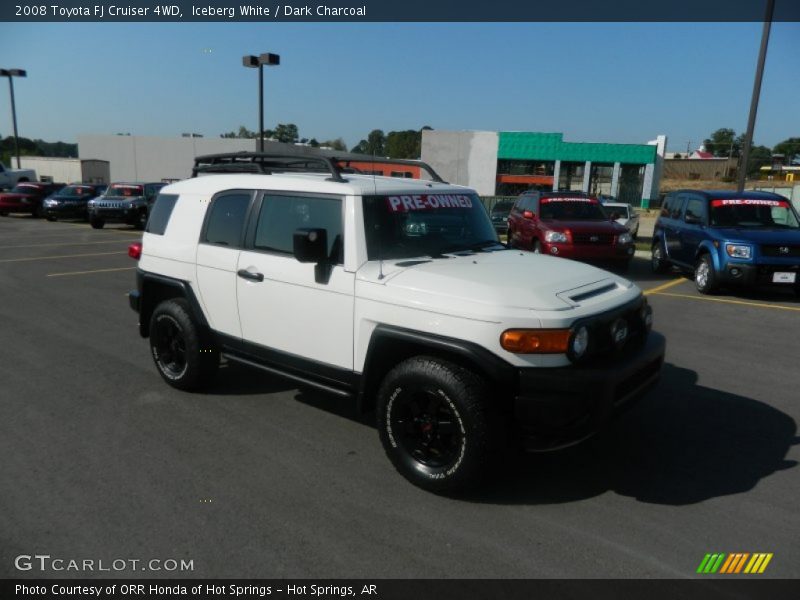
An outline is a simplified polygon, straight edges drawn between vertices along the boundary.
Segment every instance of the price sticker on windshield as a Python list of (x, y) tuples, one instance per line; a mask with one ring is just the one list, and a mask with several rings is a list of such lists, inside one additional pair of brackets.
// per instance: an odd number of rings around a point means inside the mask
[(779, 200), (757, 199), (716, 199), (711, 202), (711, 207), (744, 205), (747, 206), (763, 206), (784, 207), (788, 207), (788, 202)]
[(388, 208), (392, 212), (408, 212), (432, 210), (446, 208), (471, 209), (473, 205), (471, 196), (461, 195), (437, 194), (439, 195), (412, 195), (390, 196), (386, 198)]

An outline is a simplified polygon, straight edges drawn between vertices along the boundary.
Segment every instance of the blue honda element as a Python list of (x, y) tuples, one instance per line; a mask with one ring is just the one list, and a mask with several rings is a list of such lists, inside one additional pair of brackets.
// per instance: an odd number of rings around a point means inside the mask
[(652, 245), (652, 267), (654, 272), (664, 272), (671, 266), (693, 271), (697, 289), (702, 293), (709, 294), (726, 285), (759, 286), (763, 285), (784, 286), (800, 294), (800, 218), (786, 197), (771, 193), (700, 190), (681, 190), (669, 193), (665, 199), (654, 229)]

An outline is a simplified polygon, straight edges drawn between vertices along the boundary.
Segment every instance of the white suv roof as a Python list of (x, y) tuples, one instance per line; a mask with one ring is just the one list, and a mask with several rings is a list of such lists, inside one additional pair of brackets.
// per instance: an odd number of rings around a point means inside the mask
[(262, 189), (296, 191), (300, 188), (304, 191), (322, 193), (332, 193), (348, 195), (358, 195), (420, 192), (428, 190), (438, 192), (451, 190), (462, 193), (466, 190), (473, 192), (471, 188), (428, 180), (366, 175), (362, 174), (343, 174), (344, 182), (330, 181), (330, 175), (325, 173), (304, 173), (248, 174), (215, 174), (203, 175), (171, 184), (163, 189), (162, 193), (214, 194), (220, 191), (239, 188), (246, 189)]

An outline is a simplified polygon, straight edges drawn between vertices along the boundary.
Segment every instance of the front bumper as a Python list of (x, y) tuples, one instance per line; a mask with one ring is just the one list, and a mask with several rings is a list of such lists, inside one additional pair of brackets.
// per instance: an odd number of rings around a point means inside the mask
[(552, 450), (576, 444), (597, 432), (614, 413), (641, 397), (659, 378), (666, 347), (665, 338), (658, 333), (650, 332), (644, 343), (627, 349), (622, 356), (610, 356), (586, 366), (573, 366), (557, 368), (525, 368), (519, 370), (519, 385), (514, 404), (514, 420), (521, 433), (524, 447), (535, 451)]
[(82, 217), (87, 215), (87, 209), (86, 205), (66, 204), (58, 204), (60, 205), (43, 206), (43, 213), (45, 216), (64, 217)]
[[(718, 274), (719, 280), (726, 284), (747, 286), (751, 287), (772, 285), (790, 288), (795, 287), (800, 289), (800, 259), (795, 263), (759, 263), (753, 264), (729, 262), (722, 266)], [(773, 283), (773, 276), (775, 272), (790, 273), (795, 273), (795, 283)]]
[(6, 202), (0, 202), (0, 212), (9, 213), (20, 213), (33, 214), (36, 206), (37, 205), (34, 203)]
[(90, 219), (98, 219), (107, 222), (117, 222), (129, 224), (134, 224), (138, 221), (140, 213), (142, 209), (136, 206), (128, 208), (88, 208), (88, 214)]
[(614, 244), (603, 245), (556, 243), (552, 243), (542, 242), (541, 247), (541, 253), (573, 259), (592, 261), (627, 261), (633, 258), (635, 251), (635, 244), (618, 245)]

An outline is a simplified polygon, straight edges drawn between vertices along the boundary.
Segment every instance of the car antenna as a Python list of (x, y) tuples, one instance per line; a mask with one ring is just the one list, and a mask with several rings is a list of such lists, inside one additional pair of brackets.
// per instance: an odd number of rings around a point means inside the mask
[[(381, 242), (381, 233), (378, 229), (377, 242), (377, 248), (379, 260), (379, 271), (378, 280), (382, 280), (385, 276), (383, 272), (383, 258)], [(375, 171), (375, 151), (373, 147), (372, 156), (373, 160), (371, 169), (372, 173), (374, 194), (376, 200), (378, 195)], [(378, 224), (376, 221), (376, 228)]]

